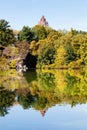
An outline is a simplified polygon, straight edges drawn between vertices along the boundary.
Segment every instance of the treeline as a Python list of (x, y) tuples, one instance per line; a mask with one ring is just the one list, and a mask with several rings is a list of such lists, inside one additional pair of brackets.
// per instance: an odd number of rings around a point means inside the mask
[[(87, 32), (79, 31), (72, 29), (70, 31), (60, 30), (55, 30), (49, 27), (45, 27), (40, 25), (35, 25), (34, 27), (30, 28), (29, 26), (25, 26), (19, 31), (15, 31), (11, 29), (9, 23), (5, 20), (0, 20), (0, 64), (7, 63), (5, 64), (11, 67), (11, 68), (15, 68), (17, 61), (13, 60), (16, 58), (17, 59), (20, 55), (25, 54), (29, 51), (30, 54), (36, 57), (37, 61), (36, 67), (39, 68), (79, 68), (87, 65)], [(12, 59), (10, 63), (8, 62), (9, 56), (11, 60)], [(4, 47), (9, 49), (5, 50), (4, 50)]]

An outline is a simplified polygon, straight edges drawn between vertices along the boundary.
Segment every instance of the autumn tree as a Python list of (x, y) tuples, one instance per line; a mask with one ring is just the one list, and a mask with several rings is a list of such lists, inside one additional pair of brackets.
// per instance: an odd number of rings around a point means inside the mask
[(41, 40), (46, 38), (47, 37), (47, 33), (45, 27), (40, 25), (37, 25), (33, 27), (32, 30), (34, 32), (35, 36), (37, 39), (37, 40)]

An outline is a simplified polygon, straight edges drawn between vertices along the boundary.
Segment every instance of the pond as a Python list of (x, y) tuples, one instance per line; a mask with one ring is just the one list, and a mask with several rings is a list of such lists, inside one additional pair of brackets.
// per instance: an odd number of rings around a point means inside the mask
[(19, 73), (14, 70), (9, 71), (5, 72), (0, 72), (0, 126), (1, 130), (53, 130), (87, 130), (87, 72), (83, 70), (42, 70), (31, 71), (24, 73)]

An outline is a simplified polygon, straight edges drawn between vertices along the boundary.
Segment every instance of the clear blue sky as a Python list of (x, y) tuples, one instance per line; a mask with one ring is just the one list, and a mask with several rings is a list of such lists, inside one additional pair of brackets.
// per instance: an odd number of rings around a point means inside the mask
[(42, 15), (44, 15), (49, 23), (49, 24), (52, 28), (59, 29), (64, 29), (69, 30), (72, 28), (79, 30), (87, 31), (87, 0), (0, 0), (0, 19), (4, 19), (8, 21), (13, 29), (23, 29), (21, 28), (25, 25), (26, 26), (32, 27), (37, 24)]

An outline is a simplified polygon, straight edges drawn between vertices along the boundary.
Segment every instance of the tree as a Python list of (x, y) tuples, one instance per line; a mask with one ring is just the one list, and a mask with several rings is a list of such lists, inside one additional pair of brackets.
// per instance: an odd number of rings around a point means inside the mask
[(22, 41), (31, 42), (33, 39), (34, 41), (34, 33), (30, 30), (32, 29), (27, 26), (24, 26), (20, 32), (19, 32), (18, 36), (18, 40)]
[(8, 22), (3, 19), (1, 19), (0, 22), (0, 31), (3, 30), (4, 32), (7, 28), (11, 27), (9, 25), (9, 22)]
[(46, 65), (53, 64), (55, 59), (55, 49), (52, 43), (48, 44), (43, 43), (40, 49), (38, 56), (38, 64), (42, 66), (42, 65)]
[(0, 22), (0, 44), (4, 46), (6, 46), (10, 44), (13, 44), (15, 40), (15, 38), (13, 32), (9, 27), (10, 27), (9, 22), (8, 22), (3, 19), (1, 19)]
[(37, 25), (33, 27), (32, 30), (34, 32), (35, 36), (37, 39), (37, 40), (41, 40), (46, 38), (47, 37), (47, 33), (45, 27), (40, 25)]
[(74, 53), (74, 52), (73, 48), (71, 44), (66, 44), (65, 48), (66, 50), (66, 54), (65, 58), (66, 64), (69, 64), (70, 62), (75, 60), (76, 56)]
[(49, 33), (47, 38), (51, 41), (54, 41), (59, 39), (62, 35), (62, 33), (58, 31), (54, 30), (50, 30), (50, 33)]
[(57, 68), (61, 68), (65, 66), (66, 66), (65, 58), (66, 56), (66, 51), (63, 45), (59, 45), (61, 46), (56, 50), (56, 54), (55, 63)]
[(73, 47), (74, 51), (74, 53), (75, 53), (77, 57), (76, 58), (78, 61), (80, 59), (81, 60), (83, 65), (85, 65), (83, 64), (87, 65), (87, 50), (86, 52), (87, 48), (87, 34), (79, 34), (75, 36), (74, 36), (71, 43)]

